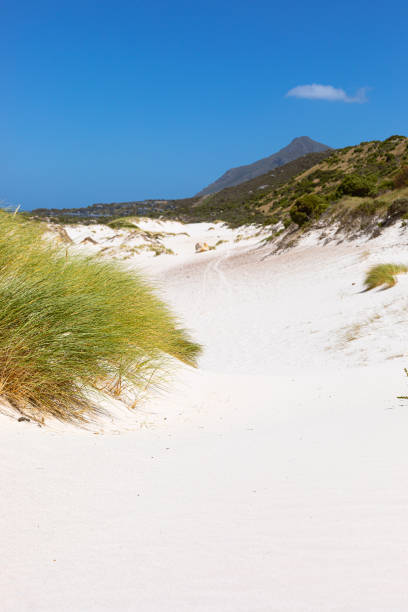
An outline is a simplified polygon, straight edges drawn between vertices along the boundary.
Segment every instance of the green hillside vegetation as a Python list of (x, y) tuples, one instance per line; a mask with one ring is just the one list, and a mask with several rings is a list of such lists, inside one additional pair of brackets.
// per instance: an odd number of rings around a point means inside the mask
[(284, 223), (292, 222), (299, 227), (310, 225), (323, 215), (331, 219), (338, 217), (346, 224), (357, 219), (366, 220), (375, 215), (390, 213), (393, 217), (402, 216), (408, 212), (407, 188), (408, 184), (408, 139), (402, 136), (394, 136), (382, 142), (374, 141), (335, 151), (323, 161), (291, 179), (284, 185), (265, 195), (258, 205), (263, 214), (268, 218), (272, 215), (274, 222), (282, 221)]
[(266, 225), (275, 225), (281, 222), (281, 227), (304, 230), (311, 226), (323, 215), (332, 221), (337, 217), (346, 225), (366, 224), (377, 215), (383, 216), (386, 224), (408, 213), (408, 138), (396, 135), (384, 141), (374, 141), (323, 153), (307, 155), (250, 181), (205, 197), (191, 206), (184, 203), (175, 210), (176, 215), (187, 221), (222, 220), (234, 226), (252, 223)]
[(98, 411), (97, 404), (89, 398), (91, 389), (116, 396), (133, 388), (144, 389), (150, 384), (159, 384), (164, 380), (172, 358), (194, 365), (200, 349), (152, 289), (139, 275), (125, 270), (114, 263), (97, 261), (92, 258), (68, 257), (44, 238), (43, 224), (29, 222), (20, 216), (1, 211), (0, 219), (0, 394), (22, 413), (40, 421), (50, 415), (62, 420), (85, 421)]

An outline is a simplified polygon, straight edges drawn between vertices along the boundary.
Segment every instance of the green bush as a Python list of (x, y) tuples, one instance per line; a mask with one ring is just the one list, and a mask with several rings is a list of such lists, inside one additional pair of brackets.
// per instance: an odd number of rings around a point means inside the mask
[(295, 192), (298, 197), (304, 194), (306, 194), (312, 192), (314, 188), (314, 185), (312, 181), (313, 180), (307, 179), (303, 179), (302, 181), (298, 182), (296, 186), (295, 187)]
[(367, 176), (363, 176), (356, 174), (348, 174), (343, 180), (339, 186), (337, 190), (338, 195), (341, 196), (346, 195), (362, 197), (373, 195), (375, 190), (374, 187), (375, 187), (376, 177)]
[(377, 212), (379, 208), (386, 206), (386, 203), (382, 200), (366, 200), (357, 205), (355, 209), (353, 210), (353, 214), (359, 216), (373, 216)]
[(0, 394), (19, 410), (41, 418), (50, 414), (62, 420), (86, 420), (99, 408), (90, 399), (89, 390), (95, 389), (116, 395), (135, 386), (144, 389), (152, 378), (159, 382), (163, 377), (171, 356), (193, 365), (200, 349), (179, 325), (177, 320), (149, 286), (137, 273), (129, 272), (112, 262), (100, 262), (92, 258), (68, 257), (44, 238), (41, 226), (2, 211), (0, 219)]
[(369, 164), (376, 163), (378, 159), (378, 157), (377, 153), (372, 153), (366, 157), (366, 163), (371, 163)]
[(328, 192), (326, 192), (325, 197), (328, 203), (330, 203), (334, 202), (339, 199), (340, 196), (339, 195), (337, 191), (337, 189), (335, 189)]
[(315, 194), (307, 194), (295, 202), (289, 212), (292, 221), (300, 227), (313, 220), (319, 217), (327, 207), (327, 201), (322, 197)]
[(394, 188), (394, 180), (390, 179), (383, 179), (378, 186), (378, 190), (379, 192), (383, 192), (391, 190)]

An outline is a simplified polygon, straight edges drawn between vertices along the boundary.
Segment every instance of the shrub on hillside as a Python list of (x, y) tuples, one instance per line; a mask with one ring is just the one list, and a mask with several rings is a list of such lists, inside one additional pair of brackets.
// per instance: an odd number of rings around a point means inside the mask
[(379, 144), (381, 150), (384, 152), (394, 149), (400, 141), (405, 140), (405, 137), (401, 135), (394, 135), (379, 143), (381, 144)]
[(374, 195), (374, 189), (376, 181), (376, 177), (367, 176), (363, 176), (356, 174), (350, 174), (345, 176), (345, 177), (338, 187), (337, 192), (339, 196), (347, 195), (354, 196), (363, 197), (371, 195)]
[(319, 217), (327, 207), (327, 201), (321, 196), (314, 194), (307, 194), (297, 200), (290, 210), (289, 212), (291, 220), (300, 227), (313, 220)]
[(314, 188), (314, 184), (310, 178), (306, 178), (296, 184), (295, 189), (295, 193), (297, 197), (298, 197), (304, 194), (307, 194), (312, 192)]
[(376, 214), (379, 209), (386, 206), (386, 204), (383, 200), (377, 199), (377, 200), (374, 199), (370, 200), (366, 200), (360, 203), (356, 206), (352, 212), (354, 216), (372, 216)]
[(398, 198), (392, 202), (389, 206), (387, 211), (387, 215), (383, 223), (383, 226), (387, 226), (391, 225), (400, 219), (405, 218), (408, 214), (408, 198)]
[(403, 167), (394, 178), (394, 187), (397, 189), (402, 188), (408, 186), (408, 166)]
[(52, 415), (62, 420), (85, 420), (98, 408), (89, 398), (89, 390), (95, 389), (119, 395), (121, 390), (133, 386), (145, 388), (151, 379), (159, 381), (163, 376), (169, 356), (193, 365), (201, 348), (192, 341), (165, 305), (143, 279), (136, 273), (127, 271), (112, 262), (100, 262), (91, 258), (67, 257), (43, 238), (43, 232), (40, 226), (2, 211), (0, 217), (0, 394), (19, 410), (35, 416)]
[(330, 167), (333, 165), (334, 165), (339, 162), (339, 156), (335, 154), (332, 154), (326, 161), (327, 166)]
[(394, 187), (394, 180), (392, 179), (383, 179), (378, 186), (378, 191), (381, 192), (385, 192), (393, 189)]
[(337, 189), (336, 189), (326, 192), (325, 197), (327, 202), (330, 203), (334, 202), (339, 199), (339, 196), (337, 192)]

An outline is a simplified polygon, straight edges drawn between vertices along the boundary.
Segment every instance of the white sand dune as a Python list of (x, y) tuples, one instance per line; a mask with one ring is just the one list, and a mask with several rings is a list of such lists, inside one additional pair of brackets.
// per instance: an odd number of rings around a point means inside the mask
[[(408, 402), (396, 397), (408, 393), (406, 376), (408, 276), (390, 290), (361, 293), (365, 269), (377, 262), (408, 262), (408, 237), (397, 225), (374, 240), (320, 246), (318, 234), (311, 234), (291, 251), (271, 256), (271, 246), (261, 247), (255, 230), (230, 230), (217, 224), (161, 225), (161, 231), (190, 234), (165, 237), (164, 244), (178, 254), (153, 257), (147, 252), (126, 260), (149, 274), (205, 350), (197, 371), (182, 367), (172, 387), (131, 412), (112, 404), (112, 414), (87, 431), (54, 424), (43, 428), (1, 417), (2, 567), (0, 576), (1, 610), (50, 612), (137, 611), (146, 612), (404, 612), (408, 609), (407, 452)], [(214, 241), (228, 240), (209, 253), (193, 254), (196, 240)], [(96, 245), (81, 246), (95, 253), (111, 235), (95, 229)], [(78, 245), (90, 229), (68, 230)], [(156, 222), (144, 222), (152, 232)]]

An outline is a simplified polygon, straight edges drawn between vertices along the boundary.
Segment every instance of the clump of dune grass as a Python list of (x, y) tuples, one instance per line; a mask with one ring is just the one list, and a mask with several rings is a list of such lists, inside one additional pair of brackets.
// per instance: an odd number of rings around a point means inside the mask
[(113, 220), (108, 223), (106, 224), (113, 229), (139, 229), (137, 225), (125, 217), (121, 217), (123, 218), (118, 218)]
[(371, 267), (367, 274), (364, 282), (366, 289), (364, 290), (368, 291), (381, 286), (385, 289), (393, 287), (397, 282), (396, 275), (408, 272), (408, 266), (400, 264), (382, 264)]
[(149, 285), (137, 273), (127, 271), (114, 262), (103, 262), (94, 258), (70, 257), (44, 238), (41, 226), (0, 210), (0, 395), (20, 411), (35, 417), (53, 416), (61, 420), (86, 421), (98, 407), (90, 401), (90, 389), (117, 395), (126, 387), (144, 389), (150, 381), (161, 380), (172, 357), (194, 366), (200, 349)]

